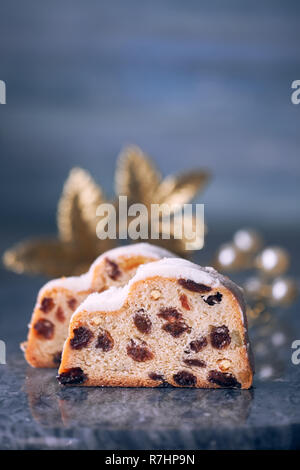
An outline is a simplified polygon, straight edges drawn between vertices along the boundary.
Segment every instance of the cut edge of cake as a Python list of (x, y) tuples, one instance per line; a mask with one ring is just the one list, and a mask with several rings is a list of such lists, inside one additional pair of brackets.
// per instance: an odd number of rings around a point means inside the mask
[[(64, 376), (72, 363), (72, 354), (81, 355), (77, 351), (73, 351), (70, 345), (74, 339), (74, 331), (79, 328), (82, 322), (87, 324), (91, 320), (92, 325), (103, 329), (101, 325), (106, 315), (111, 316), (121, 315), (123, 323), (133, 316), (132, 305), (132, 299), (139, 285), (144, 284), (145, 290), (152, 283), (151, 295), (155, 290), (155, 286), (159, 288), (162, 279), (169, 282), (174, 292), (179, 288), (187, 293), (192, 298), (197, 298), (198, 304), (200, 297), (208, 306), (204, 306), (210, 315), (212, 307), (219, 302), (212, 299), (224, 296), (232, 303), (238, 325), (237, 330), (241, 330), (242, 337), (239, 352), (245, 369), (242, 381), (236, 383), (237, 388), (249, 388), (252, 384), (254, 369), (254, 364), (248, 334), (246, 310), (242, 289), (229, 279), (210, 267), (202, 267), (188, 261), (178, 258), (165, 258), (158, 261), (139, 266), (135, 275), (126, 286), (120, 288), (112, 287), (106, 291), (89, 295), (73, 314), (70, 322), (69, 335), (64, 346), (62, 361), (59, 371), (59, 381), (64, 384), (76, 383), (76, 379), (69, 381)], [(98, 378), (83, 380), (82, 384), (89, 385), (149, 386), (166, 385), (165, 379), (159, 383), (149, 378), (145, 379), (141, 376), (135, 379), (126, 378), (126, 373), (123, 378)], [(231, 381), (231, 374), (225, 372), (218, 376), (221, 371), (211, 370), (216, 376), (209, 385), (201, 380), (199, 384), (193, 384), (189, 386), (212, 387), (220, 387), (223, 379), (225, 386), (235, 386), (235, 381)], [(184, 312), (186, 322), (189, 318), (189, 312), (181, 301), (181, 310), (177, 307), (177, 311)], [(131, 326), (127, 328), (127, 336), (133, 336), (136, 332), (131, 321)], [(147, 344), (145, 340), (149, 339), (145, 333), (137, 336), (139, 342)], [(167, 323), (161, 326), (168, 332), (175, 329)], [(176, 382), (168, 380), (169, 385), (181, 386), (180, 379)], [(218, 328), (228, 329), (226, 325), (221, 324)], [(122, 331), (117, 339), (122, 342)], [(175, 309), (173, 300), (171, 296), (171, 307)], [(151, 299), (151, 304), (155, 303), (158, 299)], [(170, 346), (174, 339), (170, 337), (169, 342)], [(152, 315), (151, 319), (155, 324), (156, 320)], [(108, 358), (106, 367), (110, 367)], [(199, 287), (203, 286), (203, 293)], [(212, 326), (216, 330), (218, 326)], [(208, 337), (213, 333), (207, 333)], [(128, 352), (128, 342), (126, 347)]]

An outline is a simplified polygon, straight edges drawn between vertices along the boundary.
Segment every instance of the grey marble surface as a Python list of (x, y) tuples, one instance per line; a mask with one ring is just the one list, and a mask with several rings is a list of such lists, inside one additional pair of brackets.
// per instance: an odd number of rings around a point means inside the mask
[(89, 388), (61, 388), (55, 380), (56, 370), (35, 370), (28, 368), (19, 353), (9, 359), (7, 366), (1, 366), (0, 401), (0, 448), (5, 449), (254, 449), (283, 449), (300, 447), (300, 367), (296, 368), (285, 378), (265, 380), (256, 379), (253, 389), (244, 391), (232, 390), (153, 389)]

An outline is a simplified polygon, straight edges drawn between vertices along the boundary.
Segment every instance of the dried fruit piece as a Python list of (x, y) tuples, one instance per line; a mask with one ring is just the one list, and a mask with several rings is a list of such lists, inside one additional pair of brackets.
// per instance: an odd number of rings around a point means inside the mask
[(150, 295), (152, 299), (157, 300), (160, 298), (161, 294), (161, 292), (159, 290), (155, 289), (151, 291)]
[(222, 294), (219, 292), (216, 293), (216, 294), (208, 296), (206, 299), (202, 299), (209, 305), (212, 306), (216, 304), (216, 303), (220, 303), (222, 299)]
[(33, 328), (38, 336), (44, 339), (45, 339), (49, 340), (53, 338), (54, 334), (54, 324), (50, 321), (46, 319), (40, 319), (35, 323)]
[(158, 381), (160, 382), (159, 387), (167, 388), (168, 387), (172, 387), (172, 385), (168, 383), (165, 379), (163, 375), (152, 372), (153, 373), (149, 373), (149, 375), (148, 375), (151, 380)]
[(241, 388), (241, 385), (233, 375), (229, 373), (225, 373), (215, 370), (211, 370), (208, 375), (208, 381), (212, 383), (216, 384), (222, 387), (230, 387)]
[(190, 306), (188, 302), (187, 296), (185, 294), (181, 294), (180, 296), (180, 300), (182, 307), (186, 309), (186, 310), (190, 310)]
[(190, 349), (197, 353), (204, 349), (208, 344), (207, 338), (204, 336), (202, 336), (195, 340), (190, 343)]
[(59, 365), (61, 361), (62, 351), (60, 351), (56, 353), (53, 356), (53, 362), (55, 365)]
[(213, 347), (217, 349), (222, 349), (228, 346), (231, 342), (231, 336), (230, 338), (228, 327), (224, 325), (217, 327), (212, 327), (212, 329), (210, 335), (210, 340)]
[(56, 317), (60, 322), (64, 322), (65, 320), (65, 316), (63, 311), (61, 307), (58, 307), (56, 311)]
[(171, 307), (166, 307), (168, 308), (161, 308), (159, 314), (158, 312), (158, 317), (160, 317), (168, 321), (169, 322), (173, 322), (177, 320), (181, 320), (182, 318), (182, 313), (180, 312), (175, 308)]
[(141, 310), (137, 312), (133, 318), (134, 323), (137, 329), (142, 333), (149, 334), (151, 330), (152, 326), (152, 322), (151, 321), (147, 315), (143, 313), (143, 310)]
[(184, 288), (193, 292), (204, 293), (209, 292), (213, 289), (209, 286), (207, 286), (203, 284), (194, 282), (193, 280), (187, 279), (178, 279), (178, 283)]
[(108, 258), (105, 258), (105, 267), (107, 275), (112, 279), (115, 280), (121, 275), (121, 272), (118, 266), (118, 264)]
[(153, 354), (147, 346), (145, 342), (143, 342), (140, 344), (135, 343), (132, 339), (131, 340), (130, 344), (127, 345), (127, 353), (131, 358), (137, 362), (144, 362), (150, 360), (152, 360), (154, 356)]
[(103, 352), (107, 352), (114, 348), (114, 341), (112, 337), (108, 331), (104, 330), (98, 335), (96, 346), (95, 344), (95, 346), (96, 348), (104, 350), (103, 351)]
[(152, 372), (150, 374), (149, 372), (149, 377), (151, 380), (158, 381), (164, 381), (164, 377), (163, 375)]
[(44, 297), (40, 305), (40, 310), (45, 313), (47, 314), (48, 313), (53, 309), (55, 304), (52, 298), (48, 297)]
[(60, 374), (57, 378), (60, 384), (64, 385), (68, 385), (79, 384), (83, 383), (87, 380), (87, 376), (80, 367), (74, 367), (76, 368), (71, 368)]
[(189, 333), (191, 330), (191, 328), (187, 326), (184, 322), (170, 322), (172, 323), (167, 323), (162, 326), (162, 329), (173, 336), (173, 337), (177, 337), (181, 336), (184, 332), (188, 331)]
[(197, 382), (197, 380), (196, 376), (195, 376), (189, 372), (184, 370), (179, 372), (178, 373), (173, 375), (173, 380), (174, 378), (175, 383), (181, 386), (195, 386)]
[(77, 300), (74, 298), (70, 298), (67, 302), (67, 303), (69, 307), (72, 311), (75, 310), (75, 309), (77, 305)]
[(188, 365), (191, 366), (199, 367), (203, 368), (206, 367), (206, 362), (202, 360), (198, 359), (185, 359), (183, 362)]
[(93, 336), (93, 333), (88, 328), (81, 326), (82, 327), (75, 328), (73, 331), (74, 337), (70, 340), (70, 344), (71, 348), (76, 350), (80, 350), (87, 346)]

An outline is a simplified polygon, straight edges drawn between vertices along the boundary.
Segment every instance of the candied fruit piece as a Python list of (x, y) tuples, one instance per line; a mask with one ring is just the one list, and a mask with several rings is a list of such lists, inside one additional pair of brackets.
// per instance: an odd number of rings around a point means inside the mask
[(192, 341), (190, 344), (190, 349), (197, 353), (204, 349), (208, 344), (207, 338), (204, 336), (202, 336), (197, 339)]
[(217, 384), (221, 387), (230, 387), (241, 388), (241, 385), (233, 375), (229, 373), (225, 373), (215, 370), (211, 370), (208, 375), (208, 381), (211, 383)]
[(68, 385), (79, 384), (83, 383), (87, 380), (87, 376), (80, 367), (74, 367), (76, 368), (71, 368), (58, 375), (57, 378), (60, 384), (64, 385)]
[(186, 371), (182, 370), (184, 371), (179, 371), (178, 373), (173, 375), (173, 380), (174, 378), (175, 383), (181, 386), (195, 386), (197, 382), (197, 377), (190, 373), (191, 372)]
[(158, 317), (160, 317), (168, 321), (168, 322), (172, 322), (177, 320), (181, 320), (182, 318), (182, 313), (180, 312), (175, 308), (171, 307), (166, 307), (168, 308), (161, 308), (159, 314), (158, 312)]
[(96, 348), (104, 350), (103, 351), (103, 352), (107, 352), (114, 348), (114, 341), (112, 337), (108, 331), (104, 330), (98, 335), (96, 346), (95, 344), (95, 346)]
[(243, 341), (240, 334), (238, 330), (233, 330), (231, 335), (232, 337), (233, 343), (237, 346), (239, 347), (243, 345)]
[(74, 337), (70, 340), (70, 344), (71, 348), (76, 350), (80, 350), (87, 346), (93, 336), (93, 333), (88, 328), (81, 326), (82, 327), (75, 328), (73, 331)]
[(67, 302), (68, 305), (71, 310), (75, 310), (75, 309), (77, 305), (77, 300), (74, 298), (70, 298)]
[(187, 296), (185, 294), (181, 294), (180, 297), (180, 301), (183, 308), (187, 310), (190, 310), (190, 306), (188, 302)]
[(208, 296), (206, 299), (202, 299), (209, 305), (212, 306), (216, 304), (216, 303), (220, 303), (222, 299), (222, 294), (219, 292), (216, 293), (216, 294)]
[(191, 328), (187, 326), (184, 322), (170, 322), (172, 323), (167, 323), (162, 326), (162, 329), (176, 338), (180, 336), (185, 332), (187, 331), (190, 332), (191, 330)]
[(203, 284), (194, 282), (193, 280), (187, 279), (178, 279), (178, 283), (184, 288), (193, 292), (204, 293), (209, 292), (213, 289), (209, 286), (207, 286)]
[(50, 321), (46, 319), (40, 319), (35, 323), (33, 328), (38, 336), (45, 339), (49, 340), (53, 338), (54, 334), (54, 324)]
[(230, 338), (228, 327), (224, 325), (217, 327), (212, 327), (212, 329), (210, 335), (210, 340), (213, 347), (217, 349), (222, 349), (228, 346), (231, 342), (231, 336)]
[(130, 344), (127, 345), (127, 353), (131, 358), (137, 362), (144, 362), (150, 360), (152, 360), (154, 356), (153, 354), (147, 346), (145, 342), (143, 342), (140, 344), (135, 343), (132, 339), (131, 340)]
[(218, 366), (222, 372), (228, 371), (230, 368), (232, 363), (231, 362), (229, 359), (223, 358), (225, 359), (221, 359), (217, 360), (217, 362)]
[(65, 316), (63, 311), (61, 307), (58, 307), (56, 311), (56, 317), (60, 322), (64, 322), (65, 320)]
[(53, 362), (55, 365), (59, 365), (61, 361), (62, 351), (60, 351), (56, 353), (53, 356)]
[(160, 298), (161, 294), (161, 292), (159, 290), (155, 289), (151, 291), (150, 295), (152, 299), (157, 300)]
[(48, 313), (53, 309), (55, 304), (52, 298), (48, 297), (44, 297), (40, 305), (40, 310), (45, 313), (47, 314)]
[(152, 323), (150, 319), (147, 315), (143, 313), (143, 310), (140, 310), (134, 315), (133, 320), (136, 327), (141, 333), (149, 334), (151, 330), (152, 326)]
[(121, 274), (121, 272), (118, 266), (118, 264), (108, 258), (106, 258), (105, 261), (105, 268), (108, 275), (112, 280), (117, 280), (117, 279)]
[(206, 362), (202, 360), (198, 359), (185, 359), (183, 362), (188, 365), (191, 366), (199, 367), (203, 368), (206, 367)]

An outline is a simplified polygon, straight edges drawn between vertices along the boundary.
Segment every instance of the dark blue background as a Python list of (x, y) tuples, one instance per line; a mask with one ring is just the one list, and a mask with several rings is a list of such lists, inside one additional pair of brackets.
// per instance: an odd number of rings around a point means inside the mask
[(78, 165), (88, 169), (103, 186), (108, 196), (112, 196), (112, 181), (117, 154), (125, 143), (137, 143), (154, 158), (164, 175), (197, 167), (207, 167), (213, 172), (214, 179), (200, 201), (206, 203), (206, 215), (211, 227), (227, 225), (236, 228), (242, 224), (299, 229), (300, 123), (300, 107), (291, 104), (291, 82), (300, 78), (299, 23), (300, 4), (296, 1), (183, 1), (171, 0), (143, 2), (137, 0), (89, 1), (68, 1), (0, 0), (0, 78), (7, 84), (7, 105), (0, 105), (0, 154), (1, 162), (0, 187), (1, 232), (6, 234), (5, 247), (22, 236), (34, 233), (54, 233), (56, 204), (64, 181), (71, 167)]

